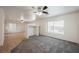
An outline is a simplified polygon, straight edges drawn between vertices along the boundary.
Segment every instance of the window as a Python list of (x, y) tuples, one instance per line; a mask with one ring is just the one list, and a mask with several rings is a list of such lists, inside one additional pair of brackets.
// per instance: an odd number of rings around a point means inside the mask
[(54, 28), (54, 26), (53, 22), (48, 22), (48, 32), (53, 32)]
[(12, 23), (9, 23), (8, 26), (8, 31), (12, 32), (16, 32), (16, 24)]
[(61, 21), (52, 21), (48, 22), (48, 32), (50, 32), (51, 34), (51, 32), (60, 34), (64, 34), (64, 20), (59, 20)]
[(58, 21), (54, 21), (54, 33), (63, 34), (64, 34), (64, 21), (62, 20)]

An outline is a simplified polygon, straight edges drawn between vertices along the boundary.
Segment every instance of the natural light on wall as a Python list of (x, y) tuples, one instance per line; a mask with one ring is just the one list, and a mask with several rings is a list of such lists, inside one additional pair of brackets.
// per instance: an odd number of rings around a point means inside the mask
[(64, 34), (64, 20), (60, 20), (58, 21), (49, 21), (48, 24), (48, 32), (51, 33)]

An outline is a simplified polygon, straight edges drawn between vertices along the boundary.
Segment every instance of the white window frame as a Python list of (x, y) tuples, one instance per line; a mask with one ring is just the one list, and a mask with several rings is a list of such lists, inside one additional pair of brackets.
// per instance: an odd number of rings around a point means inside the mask
[[(55, 33), (60, 34), (64, 34), (64, 20), (59, 20), (57, 21), (48, 21), (48, 33)], [(58, 26), (61, 27), (63, 27), (63, 31), (62, 32), (58, 32), (61, 30), (57, 30), (54, 28)], [(50, 29), (52, 25), (53, 29), (52, 30)]]

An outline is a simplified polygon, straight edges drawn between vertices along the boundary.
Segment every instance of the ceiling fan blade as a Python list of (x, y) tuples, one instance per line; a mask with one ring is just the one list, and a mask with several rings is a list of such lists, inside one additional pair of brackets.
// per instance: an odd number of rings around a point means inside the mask
[(48, 8), (47, 6), (44, 6), (43, 9), (44, 10)]
[(43, 11), (43, 13), (48, 14), (48, 12)]

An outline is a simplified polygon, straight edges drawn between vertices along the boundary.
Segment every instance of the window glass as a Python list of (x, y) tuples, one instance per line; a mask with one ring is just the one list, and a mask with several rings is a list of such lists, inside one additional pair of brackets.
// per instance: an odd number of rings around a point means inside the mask
[(54, 27), (53, 23), (54, 22), (48, 22), (48, 32), (53, 32), (53, 25)]
[(59, 20), (61, 21), (49, 21), (48, 24), (48, 32), (50, 32), (51, 34), (51, 32), (60, 34), (64, 34), (64, 20)]
[(62, 20), (60, 21), (54, 21), (54, 33), (63, 34), (64, 34), (64, 21)]
[(12, 23), (9, 23), (8, 26), (8, 31), (12, 32), (16, 32), (16, 24)]

